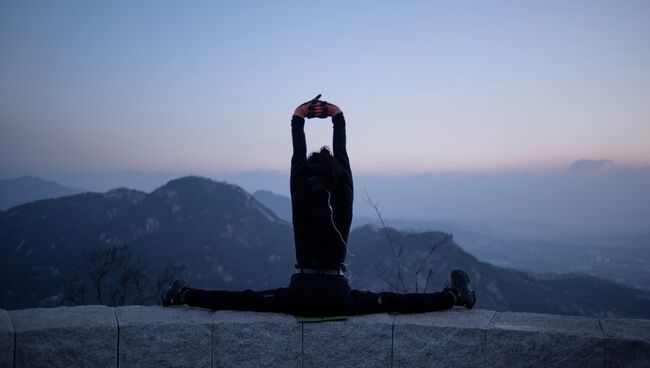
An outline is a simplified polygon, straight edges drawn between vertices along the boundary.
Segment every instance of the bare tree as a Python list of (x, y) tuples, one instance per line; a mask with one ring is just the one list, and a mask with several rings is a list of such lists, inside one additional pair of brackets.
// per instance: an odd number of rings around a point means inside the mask
[(373, 255), (373, 264), (370, 266), (375, 270), (379, 277), (392, 291), (405, 293), (412, 292), (418, 293), (419, 292), (426, 293), (433, 273), (433, 269), (430, 262), (433, 254), (437, 249), (448, 241), (452, 239), (452, 234), (445, 233), (443, 239), (432, 239), (426, 253), (413, 256), (406, 252), (407, 248), (399, 238), (397, 231), (388, 227), (380, 210), (378, 201), (373, 201), (366, 190), (364, 201), (373, 209), (379, 221), (383, 233), (389, 245), (392, 258), (388, 263), (380, 261)]
[(64, 300), (68, 303), (77, 305), (96, 304), (115, 306), (130, 304), (155, 304), (162, 288), (184, 271), (185, 266), (167, 265), (154, 281), (150, 275), (154, 272), (147, 258), (134, 255), (129, 247), (116, 245), (105, 245), (95, 247), (84, 253), (81, 264), (76, 274), (65, 286)]

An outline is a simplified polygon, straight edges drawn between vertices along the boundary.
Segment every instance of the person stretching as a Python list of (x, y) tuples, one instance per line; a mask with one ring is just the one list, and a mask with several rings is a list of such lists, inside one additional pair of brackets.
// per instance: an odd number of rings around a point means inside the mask
[[(293, 216), (293, 225), (296, 260), (295, 270), (288, 287), (261, 291), (246, 290), (242, 291), (204, 290), (189, 287), (184, 279), (173, 280), (161, 294), (160, 301), (163, 306), (186, 304), (190, 306), (218, 310), (237, 310), (285, 313), (300, 316), (342, 316), (389, 312), (411, 313), (446, 310), (455, 305), (473, 309), (476, 299), (467, 274), (461, 270), (453, 270), (447, 287), (439, 292), (429, 293), (416, 293), (372, 292), (351, 289), (345, 276), (346, 268), (347, 243), (351, 225), (354, 193), (352, 173), (346, 147), (346, 121), (339, 106), (319, 100), (319, 96), (298, 106), (295, 110), (291, 120), (293, 151), (291, 162), (290, 187)], [(305, 119), (332, 118), (333, 131), (332, 152), (326, 147), (307, 155), (304, 129)]]

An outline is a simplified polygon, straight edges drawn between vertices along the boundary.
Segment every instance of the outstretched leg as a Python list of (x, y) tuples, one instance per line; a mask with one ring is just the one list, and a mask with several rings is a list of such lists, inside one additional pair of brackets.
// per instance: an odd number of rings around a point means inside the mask
[(289, 313), (289, 304), (287, 294), (287, 288), (281, 288), (255, 292), (251, 290), (237, 291), (205, 290), (190, 288), (184, 280), (175, 280), (162, 292), (160, 300), (163, 306), (186, 304), (195, 307), (217, 310), (221, 310), (225, 309), (230, 310), (255, 311), (285, 313)]
[(390, 312), (407, 313), (418, 313), (430, 311), (438, 311), (448, 309), (456, 305), (465, 307), (469, 309), (473, 308), (476, 302), (476, 296), (470, 285), (469, 277), (463, 270), (453, 270), (450, 275), (451, 280), (446, 288), (439, 292), (427, 294), (405, 294), (385, 292), (381, 293), (376, 293), (356, 290), (352, 290), (348, 299), (347, 311), (351, 315), (360, 314)]
[(350, 315), (391, 312), (406, 313), (416, 313), (445, 310), (453, 307), (456, 302), (456, 298), (453, 292), (445, 290), (434, 293), (416, 293), (404, 294), (388, 292), (375, 293), (366, 291), (352, 290), (350, 297), (349, 304), (346, 309)]
[(289, 308), (287, 294), (287, 288), (280, 288), (262, 291), (243, 290), (245, 291), (215, 291), (196, 289), (192, 289), (188, 290), (184, 301), (190, 306), (216, 310), (232, 310), (289, 313)]

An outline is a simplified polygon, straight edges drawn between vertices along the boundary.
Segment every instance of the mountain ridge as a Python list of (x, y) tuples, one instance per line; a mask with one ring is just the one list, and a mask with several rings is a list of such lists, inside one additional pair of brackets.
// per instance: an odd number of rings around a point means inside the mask
[(5, 210), (26, 203), (43, 199), (48, 199), (81, 193), (85, 191), (81, 189), (64, 186), (56, 182), (36, 177), (26, 175), (11, 179), (0, 179), (0, 210)]
[[(259, 275), (255, 270), (256, 266), (262, 268), (269, 259), (290, 269), (293, 248), (291, 227), (238, 186), (196, 177), (188, 177), (170, 181), (149, 194), (127, 189), (118, 189), (103, 193), (88, 193), (28, 203), (0, 213), (0, 276), (4, 280), (13, 280), (8, 284), (3, 280), (0, 288), (0, 305), (13, 307), (34, 306), (40, 300), (55, 294), (52, 289), (60, 290), (62, 284), (74, 274), (84, 252), (98, 245), (113, 245), (130, 247), (139, 254), (149, 258), (158, 266), (168, 263), (182, 263), (188, 266), (188, 276), (204, 281), (204, 285), (235, 289), (256, 285), (279, 287), (279, 271), (273, 269)], [(237, 264), (240, 257), (253, 260), (246, 269), (238, 269)], [(30, 290), (17, 298), (16, 290)], [(240, 274), (236, 281), (231, 274), (237, 269)]]
[[(121, 188), (104, 193), (87, 193), (25, 204), (0, 213), (0, 305), (6, 309), (34, 306), (59, 294), (63, 284), (76, 272), (83, 252), (94, 246), (119, 245), (129, 247), (158, 266), (168, 263), (183, 264), (188, 267), (186, 277), (194, 287), (231, 290), (285, 287), (293, 270), (295, 256), (291, 224), (277, 216), (252, 195), (235, 185), (199, 177), (186, 177), (169, 181), (150, 193)], [(649, 316), (639, 311), (638, 306), (647, 306), (648, 293), (598, 280), (570, 277), (557, 280), (541, 280), (527, 273), (502, 268), (482, 262), (464, 251), (451, 239), (434, 252), (427, 268), (431, 270), (430, 291), (439, 290), (453, 268), (466, 269), (476, 286), (480, 307), (499, 310), (534, 311), (568, 314), (636, 316)], [(374, 261), (379, 259), (384, 269), (391, 270), (391, 254), (385, 231), (376, 227), (366, 226), (351, 231), (349, 242), (351, 256), (352, 286), (361, 289), (385, 290), (387, 286), (378, 276)], [(386, 229), (407, 248), (404, 259), (410, 262), (428, 251), (432, 239), (446, 239), (447, 234), (441, 232), (407, 233)], [(608, 311), (605, 296), (593, 293), (600, 287), (618, 300), (634, 301), (633, 305), (614, 305)], [(581, 286), (586, 291), (577, 296), (567, 293), (567, 282)], [(541, 309), (531, 303), (537, 295)]]

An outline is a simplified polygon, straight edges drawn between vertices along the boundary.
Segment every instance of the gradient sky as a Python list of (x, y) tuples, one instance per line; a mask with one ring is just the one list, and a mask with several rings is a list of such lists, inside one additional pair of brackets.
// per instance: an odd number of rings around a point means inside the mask
[[(355, 172), (380, 173), (489, 169), (565, 165), (580, 158), (609, 159), (624, 165), (650, 165), (650, 1), (425, 1), (419, 2), (331, 1), (308, 4), (297, 1), (168, 2), (164, 1), (4, 1), (0, 2), (0, 170), (29, 173), (41, 170), (168, 170), (198, 172), (233, 172), (251, 170), (288, 170), (290, 154), (290, 117), (296, 105), (318, 94), (343, 108), (348, 121), (349, 149)], [(316, 120), (307, 123), (309, 149), (330, 143), (330, 121)]]

